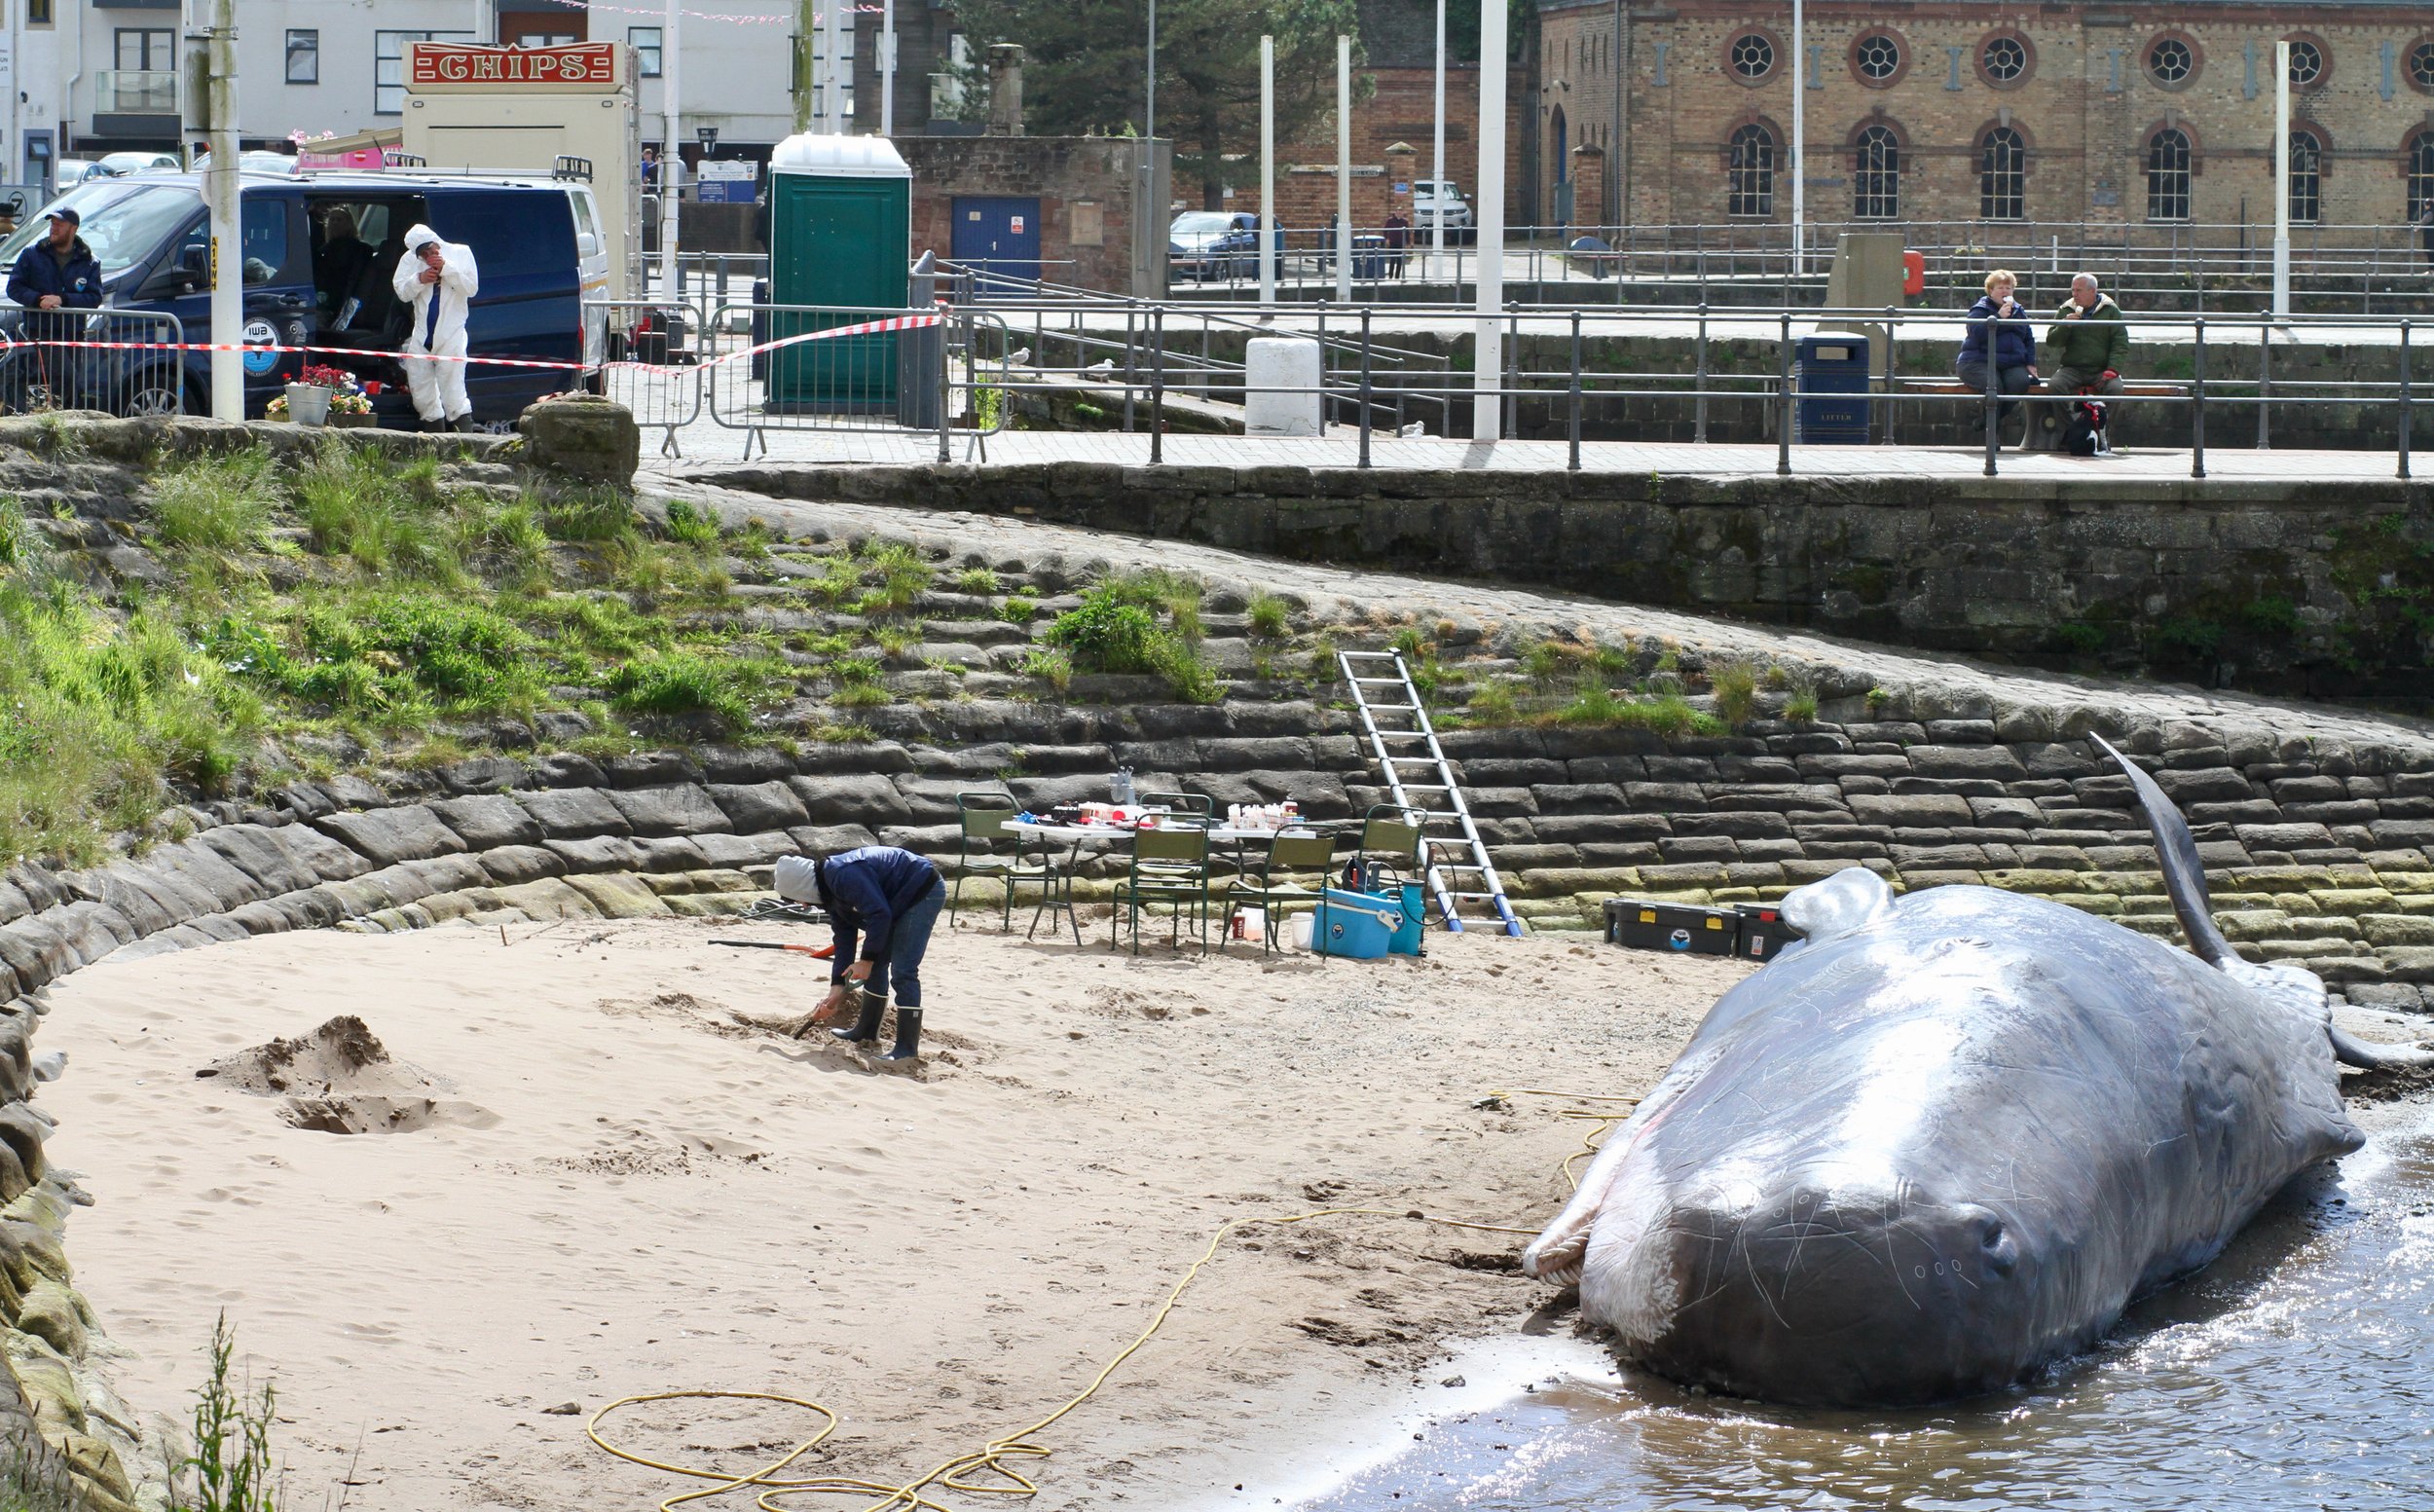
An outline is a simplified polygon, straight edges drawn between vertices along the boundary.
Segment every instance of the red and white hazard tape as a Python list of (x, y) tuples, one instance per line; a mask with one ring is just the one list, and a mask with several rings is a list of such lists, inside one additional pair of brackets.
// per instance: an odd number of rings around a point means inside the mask
[[(50, 349), (201, 352), (289, 353), (442, 362), (575, 372), (588, 371), (584, 363), (561, 360), (490, 357), (424, 353), (407, 350), (387, 351), (312, 345), (190, 343), (77, 340), (69, 341), (32, 340), (0, 332), (0, 355), (18, 345)], [(719, 366), (805, 343), (857, 336), (884, 334), (940, 325), (947, 318), (942, 313), (898, 316), (797, 334), (688, 364), (647, 363), (628, 360), (607, 363), (604, 367), (671, 374)]]

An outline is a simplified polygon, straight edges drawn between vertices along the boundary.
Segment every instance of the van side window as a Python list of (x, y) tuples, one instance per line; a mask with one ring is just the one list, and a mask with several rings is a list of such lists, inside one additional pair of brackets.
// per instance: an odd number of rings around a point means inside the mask
[(596, 255), (601, 249), (600, 234), (590, 196), (573, 192), (568, 196), (574, 214), (579, 251), (584, 255)]
[(247, 196), (241, 201), (240, 233), (243, 283), (249, 286), (277, 282), (288, 273), (291, 260), (290, 206), (284, 198)]

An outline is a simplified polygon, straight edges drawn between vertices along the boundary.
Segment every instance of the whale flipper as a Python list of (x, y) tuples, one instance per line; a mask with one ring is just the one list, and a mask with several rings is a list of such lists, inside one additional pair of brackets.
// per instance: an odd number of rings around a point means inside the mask
[(2337, 1058), (2345, 1065), (2362, 1068), (2420, 1067), (2434, 1064), (2434, 1050), (2411, 1046), (2363, 1041), (2328, 1024), (2327, 1029)]
[(2165, 884), (2177, 917), (2194, 954), (2217, 967), (2235, 955), (2212, 919), (2203, 867), (2191, 830), (2176, 807), (2152, 778), (2099, 735), (2089, 734), (2089, 740), (2113, 758), (2132, 784), (2154, 839)]

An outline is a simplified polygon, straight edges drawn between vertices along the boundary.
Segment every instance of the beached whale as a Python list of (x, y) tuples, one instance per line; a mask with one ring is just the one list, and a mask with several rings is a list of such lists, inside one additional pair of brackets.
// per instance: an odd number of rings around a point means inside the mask
[(2339, 1066), (2423, 1058), (2425, 1052), (2361, 1044), (2333, 1027), (2322, 982), (2302, 969), (2243, 963), (2213, 925), (2192, 833), (2153, 780), (2105, 745), (2132, 781), (2155, 837), (2175, 910), (2194, 954), (2066, 905), (1970, 885), (1895, 897), (1881, 879), (1858, 867), (1788, 895), (1783, 911), (1806, 940), (1721, 997), (1667, 1075), (1609, 1137), (1567, 1207), (1524, 1253), (1530, 1275), (1579, 1284), (1583, 1318), (1611, 1330), (1624, 1355), (1672, 1380), (1737, 1395), (1817, 1405), (1910, 1405), (1990, 1392), (2096, 1341), (2133, 1298), (2201, 1267), (2296, 1173), (2361, 1145), (2339, 1093)]

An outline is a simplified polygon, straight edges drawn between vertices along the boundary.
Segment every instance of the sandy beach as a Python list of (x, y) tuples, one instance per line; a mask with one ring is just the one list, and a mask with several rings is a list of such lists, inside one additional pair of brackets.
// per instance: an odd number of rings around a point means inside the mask
[[(146, 1411), (186, 1411), (214, 1315), (225, 1308), (255, 1379), (277, 1379), (291, 1496), (314, 1507), (353, 1469), (344, 1505), (366, 1512), (651, 1505), (692, 1484), (602, 1455), (583, 1436), (590, 1414), (625, 1394), (706, 1387), (812, 1398), (844, 1420), (805, 1468), (895, 1483), (1033, 1420), (1088, 1383), (1227, 1219), (1367, 1205), (1533, 1227), (1561, 1202), (1560, 1162), (1588, 1129), (1543, 1096), (1476, 1107), (1496, 1089), (1642, 1090), (1741, 964), (1628, 953), (1579, 938), (1434, 937), (1424, 961), (1125, 955), (1002, 935), (970, 915), (932, 948), (928, 1059), (909, 1076), (789, 1036), (826, 974), (803, 956), (712, 947), (712, 938), (826, 940), (792, 926), (679, 921), (276, 936), (88, 971), (58, 988), (44, 1044), (70, 1051), (71, 1073), (43, 1096), (62, 1125), (52, 1151), (97, 1198), (71, 1231), (81, 1281), (128, 1360), (119, 1385)], [(1234, 1236), (1159, 1335), (1097, 1396), (1042, 1437), (1053, 1457), (1019, 1462), (1053, 1507), (1173, 1506), (1233, 1490), (1420, 1383), (1460, 1340), (1511, 1334), (1549, 1294), (1496, 1266), (1518, 1237), (1352, 1216)], [(608, 1431), (646, 1457), (745, 1469), (817, 1429), (816, 1414), (774, 1405), (672, 1403), (612, 1418)], [(391, 1058), (360, 1070), (323, 1045), (265, 1063), (242, 1052), (353, 1014)]]

